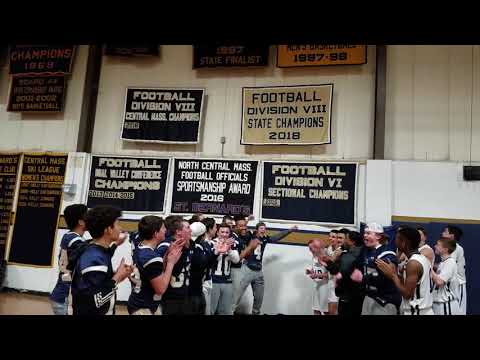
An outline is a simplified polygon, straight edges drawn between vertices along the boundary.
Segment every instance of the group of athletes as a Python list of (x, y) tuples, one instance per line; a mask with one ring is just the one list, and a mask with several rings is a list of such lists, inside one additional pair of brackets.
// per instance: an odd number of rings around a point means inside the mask
[[(127, 279), (131, 282), (131, 292), (127, 304), (128, 314), (136, 315), (235, 315), (245, 290), (251, 285), (253, 296), (252, 315), (261, 314), (265, 282), (261, 266), (266, 244), (279, 241), (297, 228), (296, 226), (269, 237), (265, 223), (257, 223), (253, 232), (247, 229), (247, 222), (253, 218), (225, 216), (219, 225), (214, 218), (196, 214), (189, 219), (174, 215), (163, 218), (151, 215), (143, 217), (138, 224), (138, 231), (130, 233), (123, 231), (119, 221), (122, 215), (121, 210), (108, 206), (100, 206), (89, 210), (82, 203), (66, 207), (64, 217), (69, 230), (62, 238), (60, 246), (58, 280), (50, 296), (54, 313), (58, 315), (114, 315), (118, 284)], [(397, 251), (388, 250), (387, 239), (380, 224), (372, 223), (365, 228), (363, 237), (357, 232), (344, 229), (331, 231), (328, 243), (316, 238), (308, 243), (314, 262), (304, 273), (313, 281), (313, 309), (315, 314), (343, 315), (450, 314), (465, 314), (466, 294), (463, 250), (458, 242), (462, 234), (460, 229), (448, 225), (434, 248), (441, 262), (436, 265), (434, 252), (426, 243), (426, 231), (403, 226), (398, 230), (395, 240)], [(130, 242), (133, 263), (127, 263), (123, 258), (115, 272), (112, 266), (112, 258), (118, 246), (126, 241)], [(90, 241), (83, 238), (86, 231), (91, 235)]]
[[(466, 304), (467, 300), (464, 251), (459, 242), (463, 234), (461, 229), (452, 225), (447, 225), (436, 242), (433, 250), (427, 243), (427, 234), (424, 228), (414, 228), (403, 225), (399, 226), (394, 239), (389, 239), (382, 226), (376, 223), (371, 223), (366, 226), (362, 237), (358, 232), (344, 229), (330, 231), (328, 244), (320, 239), (312, 239), (309, 243), (309, 248), (313, 258), (313, 265), (306, 269), (306, 273), (313, 281), (313, 314), (325, 314), (347, 316), (372, 315), (466, 315)], [(389, 242), (394, 241), (393, 247)]]

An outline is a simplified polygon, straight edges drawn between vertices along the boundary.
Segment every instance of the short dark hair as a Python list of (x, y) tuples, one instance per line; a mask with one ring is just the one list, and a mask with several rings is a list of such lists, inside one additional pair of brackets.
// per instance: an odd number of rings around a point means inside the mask
[(161, 217), (149, 215), (150, 216), (146, 216), (141, 219), (138, 225), (138, 230), (139, 234), (142, 239), (149, 240), (153, 238), (154, 234), (160, 230), (164, 222), (162, 218)]
[(187, 223), (189, 222), (181, 217), (174, 219), (170, 225), (169, 232), (170, 230), (171, 235), (175, 235), (176, 231), (182, 230), (184, 221), (185, 222)]
[(458, 242), (463, 235), (463, 231), (458, 227), (453, 225), (447, 225), (446, 228), (446, 230), (447, 228), (449, 233), (454, 235), (454, 240)]
[(398, 231), (398, 235), (399, 234), (408, 242), (409, 246), (410, 249), (414, 249), (418, 248), (419, 245), (421, 240), (419, 232), (415, 229), (411, 227), (406, 226)]
[(331, 232), (329, 233), (333, 233), (337, 234), (339, 231), (335, 229), (333, 229), (329, 231)]
[(222, 220), (222, 223), (225, 223), (227, 219), (228, 220), (234, 220), (232, 216), (228, 215), (225, 215)]
[(234, 216), (233, 220), (236, 222), (239, 221), (246, 221), (246, 217), (242, 215), (238, 215)]
[(202, 215), (201, 213), (196, 213), (194, 214), (193, 214), (191, 218), (188, 220), (189, 224), (191, 224), (195, 222), (200, 222), (200, 219)]
[(105, 229), (113, 226), (116, 220), (122, 216), (122, 211), (117, 208), (109, 206), (98, 206), (91, 209), (87, 212), (85, 219), (86, 223), (86, 227), (92, 237), (95, 239), (102, 237), (104, 233)]
[(350, 232), (351, 231), (345, 228), (343, 228), (337, 231), (339, 232), (336, 233), (340, 233), (345, 234), (346, 237)]
[(355, 246), (361, 246), (363, 243), (363, 239), (359, 232), (355, 231), (349, 231), (348, 235), (349, 239), (353, 242)]
[(172, 228), (173, 223), (178, 220), (179, 220), (183, 221), (183, 217), (182, 217), (178, 215), (171, 215), (167, 217), (166, 217), (164, 221), (165, 225), (166, 228), (169, 233), (173, 233), (175, 232)]
[(453, 253), (456, 250), (457, 244), (456, 240), (442, 237), (437, 241), (439, 242), (446, 248), (447, 248), (449, 254)]
[(216, 221), (212, 218), (204, 218), (201, 222), (204, 224), (207, 230), (208, 231), (212, 230), (214, 227), (216, 223)]
[(266, 224), (264, 222), (260, 222), (256, 224), (256, 228), (258, 231), (259, 227), (264, 226), (266, 227)]
[(231, 226), (224, 222), (223, 222), (218, 226), (218, 230), (220, 230), (222, 228), (228, 228), (231, 235), (232, 231)]
[(78, 225), (80, 220), (85, 220), (85, 217), (88, 211), (88, 207), (86, 205), (82, 204), (75, 204), (67, 206), (64, 210), (64, 218), (66, 223), (69, 230), (73, 230)]

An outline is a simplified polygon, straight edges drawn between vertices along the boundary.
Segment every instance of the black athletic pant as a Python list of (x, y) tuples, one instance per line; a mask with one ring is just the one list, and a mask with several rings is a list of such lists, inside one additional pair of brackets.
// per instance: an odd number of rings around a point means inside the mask
[(338, 307), (338, 315), (340, 316), (351, 317), (360, 316), (362, 312), (362, 308), (364, 297), (354, 297), (356, 298), (351, 298), (347, 299), (343, 298), (339, 298)]
[(162, 301), (162, 315), (205, 315), (205, 311), (206, 303), (203, 294), (200, 296), (189, 296), (182, 299), (170, 299)]

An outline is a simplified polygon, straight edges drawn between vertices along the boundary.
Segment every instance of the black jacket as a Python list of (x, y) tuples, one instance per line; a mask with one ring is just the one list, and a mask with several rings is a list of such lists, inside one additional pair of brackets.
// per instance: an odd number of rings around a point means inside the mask
[(357, 266), (359, 258), (362, 252), (362, 247), (357, 247), (355, 246), (347, 250), (344, 250), (337, 260), (329, 265), (327, 268), (333, 276), (341, 272), (342, 278), (337, 282), (337, 286), (335, 289), (335, 295), (347, 301), (353, 298), (359, 298), (363, 296), (362, 287), (362, 283), (357, 283), (351, 280), (350, 276)]

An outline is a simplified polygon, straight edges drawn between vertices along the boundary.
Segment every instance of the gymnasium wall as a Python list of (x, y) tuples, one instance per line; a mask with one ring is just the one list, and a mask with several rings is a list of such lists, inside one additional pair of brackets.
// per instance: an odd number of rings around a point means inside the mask
[(77, 140), (83, 95), (88, 53), (88, 45), (77, 46), (72, 65), (72, 74), (66, 76), (66, 93), (63, 113), (27, 113), (7, 112), (8, 96), (11, 76), (9, 74), (8, 61), (0, 61), (0, 121), (1, 125), (0, 138), (0, 151), (11, 151), (16, 150), (29, 151), (77, 151)]
[[(360, 66), (284, 69), (275, 68), (276, 47), (270, 47), (270, 66), (264, 69), (210, 69), (192, 70), (192, 46), (161, 45), (159, 58), (136, 58), (128, 60), (103, 56), (92, 153), (137, 154), (160, 156), (217, 157), (222, 156), (221, 135), (226, 137), (223, 156), (233, 158), (304, 160), (364, 160), (372, 157), (375, 84), (375, 46), (368, 46), (368, 64)], [(480, 55), (478, 46), (387, 46), (386, 158), (391, 160), (369, 160), (360, 167), (358, 194), (358, 221), (377, 221), (389, 226), (392, 220), (406, 222), (443, 223), (443, 218), (475, 221), (466, 225), (468, 234), (463, 241), (466, 255), (470, 313), (479, 314), (480, 290), (474, 288), (475, 274), (480, 272), (472, 258), (477, 249), (478, 220), (480, 215), (478, 203), (480, 184), (463, 182), (460, 169), (469, 156), (470, 132), (470, 113), (473, 120), (472, 159), (480, 162), (480, 125), (478, 95)], [(332, 144), (317, 146), (240, 146), (241, 86), (322, 84), (333, 83)], [(206, 89), (205, 110), (199, 145), (162, 145), (123, 142), (119, 139), (126, 86), (202, 87)], [(0, 62), (0, 150), (36, 150), (75, 151), (84, 85), (88, 46), (78, 46), (68, 87), (64, 113), (60, 115), (6, 113), (9, 79), (7, 64)], [(306, 246), (279, 244), (268, 246), (265, 255), (266, 290), (263, 309), (267, 314), (311, 314), (311, 282), (302, 274), (311, 257)], [(58, 230), (54, 267), (48, 270), (8, 265), (5, 287), (48, 292), (54, 287), (57, 274), (58, 245), (65, 230)], [(85, 199), (88, 159), (82, 154), (70, 153), (67, 181), (77, 184), (77, 194), (72, 198), (65, 197), (63, 206)], [(303, 225), (296, 237), (304, 243), (309, 237), (328, 232), (327, 228)], [(130, 285), (125, 281), (120, 287), (119, 300), (127, 300)], [(273, 230), (285, 228), (291, 224), (268, 223)], [(250, 289), (242, 305), (247, 308), (252, 305)], [(140, 214), (126, 213), (125, 220), (139, 219)], [(127, 251), (123, 247), (114, 260), (115, 264)], [(284, 242), (295, 242), (290, 235)], [(258, 204), (253, 211), (258, 219)], [(439, 233), (434, 227), (432, 235)], [(474, 57), (472, 72), (472, 48)]]
[[(371, 157), (374, 110), (375, 66), (375, 46), (368, 46), (368, 64), (359, 66), (331, 66), (312, 68), (276, 69), (276, 46), (270, 47), (269, 66), (265, 68), (223, 69), (192, 69), (193, 46), (161, 45), (160, 58), (142, 58), (127, 60), (111, 57), (103, 57), (92, 151), (96, 153), (176, 155), (207, 156), (218, 156), (222, 154), (220, 137), (225, 136), (224, 155), (228, 157), (243, 157), (293, 159), (365, 159)], [(331, 145), (307, 146), (250, 146), (240, 145), (242, 96), (242, 87), (253, 86), (327, 84), (334, 83), (332, 114), (332, 136), (334, 140)], [(199, 145), (168, 145), (133, 143), (120, 140), (120, 135), (126, 90), (127, 86), (150, 87), (189, 87), (206, 89), (206, 105)]]
[[(480, 161), (480, 46), (434, 46), (430, 45), (414, 46), (387, 46), (386, 109), (386, 117), (385, 158), (395, 160), (406, 160), (435, 161), (442, 160), (465, 161), (470, 159), (470, 140), (472, 140), (472, 160)], [(470, 139), (471, 127), (474, 135)]]

